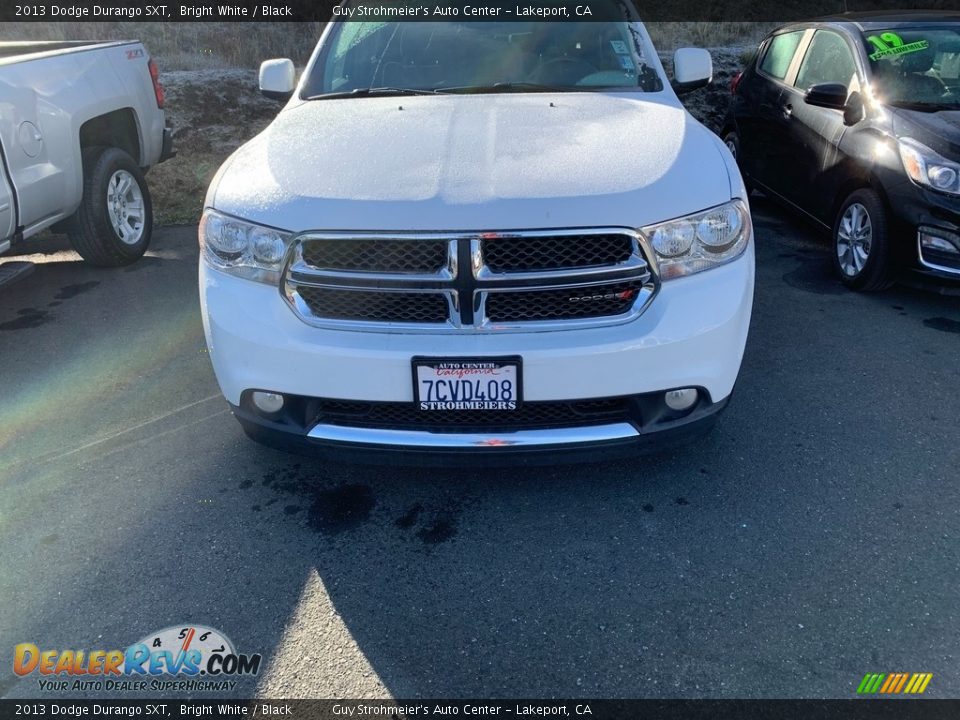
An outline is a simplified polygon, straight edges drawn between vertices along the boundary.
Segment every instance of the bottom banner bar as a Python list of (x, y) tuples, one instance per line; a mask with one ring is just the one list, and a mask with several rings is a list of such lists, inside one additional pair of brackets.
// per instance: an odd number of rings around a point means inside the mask
[(580, 718), (586, 720), (794, 720), (954, 720), (960, 717), (960, 700), (927, 700), (902, 698), (894, 699), (816, 700), (605, 700), (601, 699), (555, 700), (351, 700), (177, 700), (163, 699), (137, 700), (121, 699), (111, 700), (73, 699), (0, 700), (0, 720), (34, 718), (140, 717), (184, 719), (211, 718), (290, 718), (309, 720), (350, 720), (362, 718), (387, 718), (393, 720), (432, 718), (439, 720), (489, 717), (528, 720), (543, 718)]

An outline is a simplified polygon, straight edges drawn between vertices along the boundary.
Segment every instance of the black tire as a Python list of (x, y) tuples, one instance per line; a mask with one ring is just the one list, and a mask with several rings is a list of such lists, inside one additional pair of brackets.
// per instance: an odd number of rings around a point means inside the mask
[[(895, 284), (895, 255), (890, 236), (890, 228), (887, 209), (878, 194), (872, 190), (863, 188), (852, 192), (840, 206), (835, 218), (832, 232), (833, 264), (841, 280), (848, 288), (863, 292), (873, 292), (885, 290)], [(841, 235), (841, 226), (848, 211), (855, 204), (866, 212), (866, 222), (869, 222), (870, 236), (865, 259), (856, 250), (857, 243), (848, 243)], [(843, 230), (849, 237), (851, 228), (847, 227)], [(858, 270), (854, 261), (859, 261), (861, 265)], [(851, 213), (851, 218), (857, 213), (855, 208)]]
[[(130, 264), (141, 258), (149, 245), (152, 233), (152, 203), (144, 175), (134, 160), (125, 152), (117, 148), (91, 147), (83, 150), (83, 195), (80, 206), (74, 216), (68, 230), (68, 237), (75, 250), (90, 264), (102, 267), (116, 267)], [(129, 241), (125, 241), (114, 227), (108, 207), (109, 186), (114, 174), (122, 171), (127, 173), (136, 184), (142, 199), (142, 218), (138, 236), (135, 230), (127, 230)]]
[(743, 174), (742, 168), (740, 164), (740, 139), (738, 133), (734, 130), (729, 130), (724, 133), (722, 138), (724, 143), (728, 148), (736, 161), (741, 171), (741, 176), (743, 180), (748, 198), (753, 191), (753, 186)]

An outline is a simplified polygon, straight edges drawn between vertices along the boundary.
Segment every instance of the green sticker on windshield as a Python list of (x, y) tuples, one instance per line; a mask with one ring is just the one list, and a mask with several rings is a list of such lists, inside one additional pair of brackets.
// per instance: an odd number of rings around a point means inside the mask
[(925, 40), (921, 40), (905, 44), (900, 36), (895, 33), (889, 32), (885, 32), (878, 36), (870, 36), (866, 39), (873, 45), (875, 52), (869, 55), (869, 59), (873, 61), (877, 60), (883, 57), (894, 56), (925, 50), (929, 48), (929, 41)]

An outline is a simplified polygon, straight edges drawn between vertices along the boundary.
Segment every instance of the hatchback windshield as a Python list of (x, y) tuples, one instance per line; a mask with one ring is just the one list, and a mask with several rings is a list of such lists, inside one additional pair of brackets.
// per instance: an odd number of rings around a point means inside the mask
[(929, 27), (900, 27), (889, 30), (875, 30), (864, 33), (873, 79), (873, 84), (878, 96), (891, 105), (914, 106), (919, 109), (960, 106), (960, 24), (939, 23)]
[(411, 91), (434, 92), (534, 92), (540, 90), (584, 91), (611, 88), (653, 92), (663, 89), (659, 75), (648, 64), (653, 51), (633, 25), (627, 22), (352, 22), (337, 23), (307, 78), (302, 96), (306, 99), (352, 94), (356, 95)]

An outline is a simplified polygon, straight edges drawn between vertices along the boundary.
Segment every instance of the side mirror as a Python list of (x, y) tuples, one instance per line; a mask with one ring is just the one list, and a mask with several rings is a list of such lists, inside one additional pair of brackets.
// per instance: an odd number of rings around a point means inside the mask
[(848, 91), (845, 85), (838, 83), (824, 83), (811, 86), (806, 92), (804, 99), (805, 103), (810, 105), (832, 109), (843, 110), (847, 103), (847, 95)]
[(850, 126), (855, 125), (866, 117), (866, 109), (862, 95), (858, 92), (854, 91), (850, 95), (843, 109), (843, 120), (845, 125)]
[(707, 50), (695, 48), (682, 48), (675, 51), (673, 60), (674, 70), (674, 79), (672, 86), (677, 93), (684, 93), (708, 85), (712, 79), (712, 58)]
[(263, 62), (260, 67), (259, 76), (259, 89), (264, 96), (271, 99), (284, 101), (290, 98), (295, 88), (295, 70), (293, 62), (289, 59), (271, 59)]

